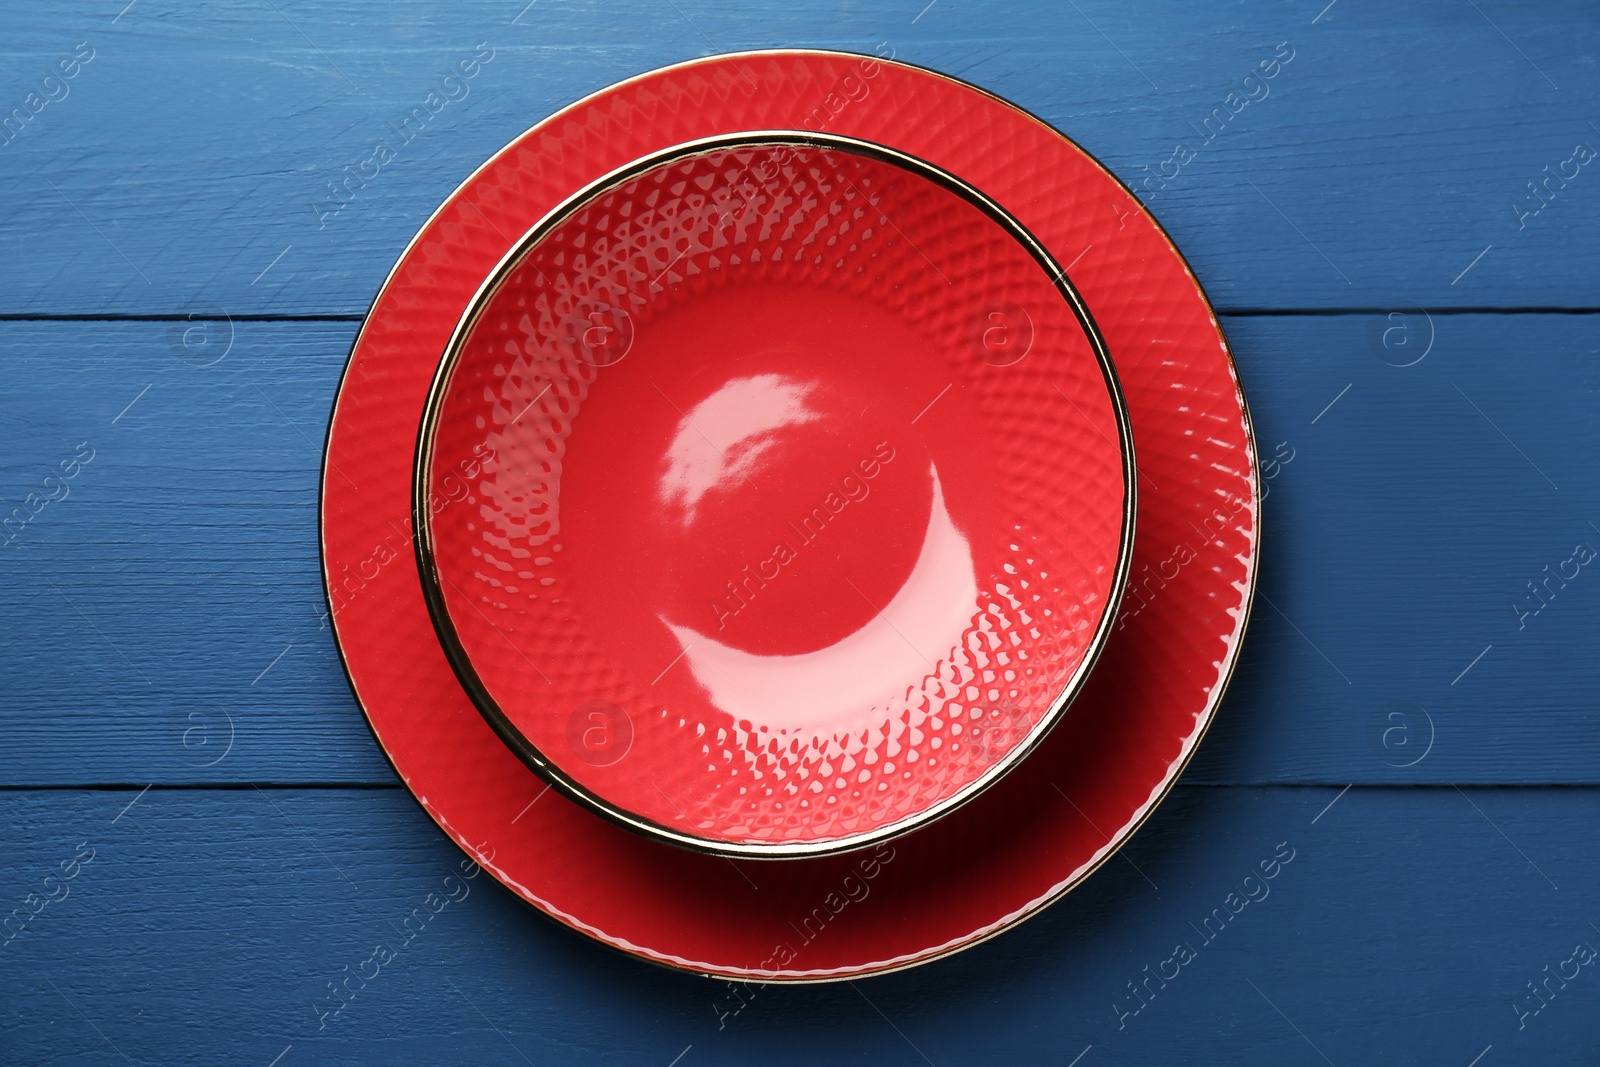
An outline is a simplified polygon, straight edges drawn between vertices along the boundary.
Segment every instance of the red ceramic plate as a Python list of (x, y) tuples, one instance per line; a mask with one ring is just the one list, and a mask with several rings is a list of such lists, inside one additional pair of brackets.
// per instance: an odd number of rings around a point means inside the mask
[[(514, 892), (559, 921), (640, 958), (693, 971), (757, 980), (818, 981), (879, 973), (927, 961), (979, 942), (1036, 912), (1086, 877), (1139, 826), (1171, 786), (1209, 724), (1236, 659), (1254, 583), (1259, 501), (1250, 424), (1225, 341), (1205, 296), (1170, 241), (1128, 191), (1083, 151), (1033, 116), (968, 85), (922, 69), (845, 54), (782, 51), (716, 57), (654, 72), (607, 89), (546, 120), (497, 155), (454, 193), (403, 254), (357, 339), (332, 417), (323, 481), (322, 534), (325, 573), (339, 645), (358, 700), (397, 772), (440, 826)], [(553, 791), (500, 740), (463, 691), (435, 637), (409, 544), (414, 445), (432, 378), (463, 309), (519, 237), (575, 191), (645, 155), (703, 136), (778, 128), (821, 130), (887, 145), (959, 177), (1003, 206), (1068, 269), (1116, 359), (1139, 457), (1138, 539), (1128, 591), (1097, 668), (1070, 712), (1018, 768), (970, 802), (918, 833), (856, 853), (764, 863), (695, 854), (618, 827)]]
[(1134, 498), (1125, 414), (1106, 351), (1059, 265), (998, 207), (948, 174), (875, 145), (824, 135), (768, 132), (698, 141), (647, 157), (581, 193), (534, 228), (481, 289), (449, 343), (424, 419), (413, 504), (424, 590), (442, 643), (467, 691), (514, 751), (577, 801), (655, 838), (706, 851), (771, 858), (843, 852), (902, 834), (955, 808), (1013, 768), (1052, 727), (1080, 688), (1111, 627), (1130, 559)]

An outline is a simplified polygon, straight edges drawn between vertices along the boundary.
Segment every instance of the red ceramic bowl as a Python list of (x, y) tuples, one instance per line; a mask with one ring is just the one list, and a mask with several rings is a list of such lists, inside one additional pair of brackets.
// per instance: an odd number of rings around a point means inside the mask
[(832, 136), (762, 131), (675, 146), (636, 161), (579, 192), (529, 231), (471, 301), (447, 348), (422, 425), (414, 503), (423, 586), (443, 645), (469, 695), (514, 751), (566, 793), (625, 826), (678, 845), (731, 855), (783, 858), (856, 849), (926, 824), (988, 787), (1028, 753), (1076, 697), (1109, 631), (1131, 559), (1134, 472), (1124, 406), (1103, 342), (1058, 263), (994, 201), (944, 171), (883, 147)]

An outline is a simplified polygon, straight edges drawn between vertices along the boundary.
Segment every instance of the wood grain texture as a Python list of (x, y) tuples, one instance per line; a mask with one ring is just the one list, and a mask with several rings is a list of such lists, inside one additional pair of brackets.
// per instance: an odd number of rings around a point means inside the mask
[[(1598, 430), (1600, 315), (1417, 316), (1404, 327), (1433, 349), (1415, 366), (1396, 368), (1381, 336), (1399, 320), (1363, 316), (1227, 318), (1264, 454), (1287, 460), (1269, 469), (1260, 598), (1235, 683), (1190, 778), (1211, 783), (1600, 782), (1600, 723), (1593, 712), (1600, 667), (1590, 653), (1600, 632), (1600, 577), (1583, 568), (1564, 584), (1557, 573), (1579, 543), (1600, 549), (1600, 476), (1590, 458)], [(209, 348), (180, 334), (194, 323), (0, 323), (0, 356), (17, 383), (0, 404), (6, 513), (83, 441), (96, 451), (66, 490), (13, 535), (0, 602), (18, 642), (0, 668), (10, 744), (0, 749), (0, 781), (30, 784), (394, 781), (354, 706), (321, 612), (315, 505), (323, 425), (354, 323), (209, 323)], [(220, 354), (226, 358), (201, 368), (178, 357)]]
[[(1597, 149), (1600, 17), (1590, 4), (1337, 4), (1318, 16), (1319, 5), (1163, 5), (1156, 14), (1114, 3), (983, 5), (946, 1), (930, 8), (896, 1), (725, 6), (704, 2), (389, 4), (379, 12), (353, 2), (187, 6), (144, 0), (120, 16), (85, 0), (7, 13), (5, 109), (15, 108), (80, 40), (95, 56), (0, 152), (0, 311), (12, 314), (222, 311), (229, 313), (362, 313), (404, 244), (441, 199), (481, 162), (540, 117), (619, 78), (716, 51), (790, 45), (879, 50), (981, 83), (1067, 131), (1141, 193), (1169, 228), (1221, 308), (1594, 306), (1600, 246), (1600, 164), (1569, 164), (1528, 217), (1540, 200), (1529, 189), (1585, 145)], [(494, 55), (445, 107), (334, 215), (326, 186), (356, 165), (480, 43)], [(1286, 44), (1288, 60), (1267, 83), (1243, 83)]]
[[(456, 870), (460, 856), (402, 790), (155, 790), (138, 792), (8, 793), (0, 885), (16, 905), (86, 842), (94, 856), (0, 953), (0, 1046), (11, 1063), (219, 1064), (279, 1064), (614, 1063), (663, 1067), (692, 1045), (679, 1063), (1067, 1063), (1092, 1044), (1081, 1064), (1217, 1063), (1334, 1064), (1466, 1063), (1492, 1044), (1496, 1063), (1587, 1062), (1600, 1050), (1598, 965), (1564, 967), (1570, 979), (1542, 1005), (1526, 989), (1600, 936), (1591, 925), (1600, 857), (1569, 832), (1574, 820), (1600, 819), (1600, 790), (1574, 790), (1180, 789), (1124, 856), (1021, 930), (934, 965), (852, 986), (741, 989), (742, 1011), (725, 984), (668, 972), (584, 942), (481, 878), (405, 937), (399, 926)], [(332, 1018), (327, 983), (358, 972), (380, 942), (396, 953)], [(1157, 973), (1182, 943), (1196, 956), (1136, 999), (1127, 987)], [(1264, 880), (1261, 863), (1291, 856)]]

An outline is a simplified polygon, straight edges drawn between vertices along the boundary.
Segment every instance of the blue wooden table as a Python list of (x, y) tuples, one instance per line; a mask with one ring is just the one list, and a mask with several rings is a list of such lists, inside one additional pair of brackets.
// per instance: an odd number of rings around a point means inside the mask
[[(1579, 2), (1162, 4), (884, 0), (716, 5), (704, 0), (170, 4), (162, 0), (76, 0), (0, 13), (0, 618), (0, 914), (10, 913), (0, 951), (0, 1064), (744, 1063), (1440, 1063), (1595, 1063), (1600, 1056), (1600, 656), (1600, 67), (1600, 10)], [(459, 858), (398, 783), (361, 721), (322, 615), (314, 517), (321, 441), (344, 354), (386, 270), (433, 207), (482, 160), (541, 116), (614, 80), (697, 54), (781, 44), (881, 52), (979, 82), (1064, 129), (1137, 189), (1180, 244), (1223, 316), (1274, 472), (1266, 505), (1261, 591), (1238, 676), (1193, 767), (1127, 853), (1037, 920), (952, 960), (855, 985), (766, 989), (719, 1026), (720, 985), (636, 963), (568, 933), (484, 881), (432, 921), (335, 1019), (313, 1009)], [(328, 193), (462, 58), (480, 68), (354, 198)], [(1292, 853), (1277, 879), (1164, 985), (1148, 978), (1262, 859)], [(1245, 77), (1274, 55), (1284, 64), (1266, 89)]]

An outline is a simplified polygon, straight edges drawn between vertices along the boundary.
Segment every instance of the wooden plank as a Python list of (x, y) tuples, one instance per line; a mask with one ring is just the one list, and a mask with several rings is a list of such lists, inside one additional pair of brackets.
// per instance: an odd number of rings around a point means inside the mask
[[(1600, 630), (1600, 576), (1572, 561), (1577, 544), (1600, 550), (1599, 474), (1588, 456), (1597, 437), (1600, 315), (1443, 315), (1403, 322), (1374, 316), (1275, 316), (1226, 319), (1269, 465), (1261, 592), (1234, 687), (1190, 777), (1202, 782), (1600, 782), (1600, 724), (1593, 713), (1600, 666), (1591, 653)], [(211, 323), (207, 348), (188, 322), (0, 323), (0, 359), (12, 372), (0, 409), (1, 499), (5, 515), (33, 494), (65, 493), (8, 536), (0, 601), (12, 641), (0, 670), (8, 744), (0, 748), (0, 781), (37, 785), (245, 782), (388, 782), (394, 780), (354, 707), (321, 613), (315, 505), (323, 428), (354, 323)], [(47, 481), (84, 446), (94, 452), (71, 479)]]
[(1600, 484), (1590, 453), (1600, 434), (1600, 316), (1417, 316), (1406, 317), (1252, 318), (1227, 320), (1265, 457), (1291, 457), (1267, 483), (1260, 592), (1234, 688), (1194, 771), (1204, 781), (1262, 780), (1590, 782), (1600, 730), (1594, 695), (1600, 688), (1600, 664), (1592, 654), (1600, 629), (1600, 574), (1579, 562), (1600, 547)]
[(1492, 1047), (1481, 1063), (1587, 1062), (1600, 1045), (1600, 980), (1594, 964), (1573, 963), (1575, 945), (1600, 946), (1591, 918), (1600, 857), (1572, 828), (1600, 819), (1600, 790), (1180, 788), (1123, 854), (1040, 918), (958, 957), (895, 976), (837, 986), (756, 989), (741, 1012), (719, 1019), (728, 986), (631, 961), (558, 927), (483, 879), (433, 918), (322, 1030), (313, 1004), (362, 963), (461, 858), (402, 790), (5, 792), (0, 874), (8, 909), (33, 893), (56, 896), (0, 952), (0, 1031), (8, 1062), (180, 1064), (607, 1063), (1048, 1063), (1469, 1063)]
[[(9, 14), (2, 114), (23, 110), (0, 150), (0, 313), (360, 313), (416, 227), (472, 168), (540, 117), (621, 77), (710, 52), (784, 44), (882, 51), (980, 82), (1068, 131), (1149, 199), (1223, 309), (1592, 306), (1600, 252), (1600, 179), (1573, 158), (1576, 145), (1600, 148), (1590, 104), (1600, 88), (1593, 56), (1600, 13), (1583, 3), (1400, 4), (1246, 8), (1174, 4), (1158, 17), (1104, 0), (1064, 6), (1033, 0), (1000, 12), (983, 5), (872, 2), (720, 8), (702, 1), (663, 5), (639, 0), (607, 5), (394, 3), (380, 15), (354, 2), (191, 7), (146, 0), (126, 9), (78, 0)], [(492, 56), (440, 114), (334, 216), (318, 210), (329, 180), (370, 156), (395, 123), (479, 47)], [(45, 82), (80, 41), (93, 55), (70, 80)], [(1245, 79), (1276, 56), (1289, 57), (1268, 83)]]
[(4, 323), (0, 343), (13, 382), (4, 401), (5, 515), (34, 492), (50, 495), (45, 479), (78, 450), (93, 454), (30, 521), (4, 534), (5, 598), (13, 654), (0, 668), (11, 743), (0, 761), (6, 782), (248, 780), (393, 780), (356, 711), (325, 622), (318, 561), (316, 504), (322, 441), (339, 374), (354, 333), (354, 324)]

